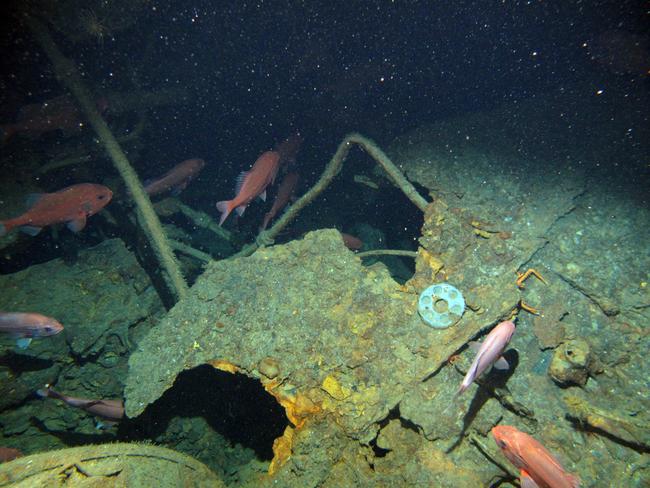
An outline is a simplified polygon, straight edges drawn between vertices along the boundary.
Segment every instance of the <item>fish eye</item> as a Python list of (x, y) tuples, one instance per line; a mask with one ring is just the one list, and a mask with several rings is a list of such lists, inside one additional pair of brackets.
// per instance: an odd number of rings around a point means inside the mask
[(44, 328), (45, 332), (47, 332), (48, 333), (53, 331), (53, 328), (50, 326), (45, 326)]
[(100, 200), (103, 200), (105, 197), (105, 195), (101, 194), (96, 197)]
[(503, 440), (499, 439), (497, 442), (498, 447), (502, 449), (507, 447), (507, 443)]

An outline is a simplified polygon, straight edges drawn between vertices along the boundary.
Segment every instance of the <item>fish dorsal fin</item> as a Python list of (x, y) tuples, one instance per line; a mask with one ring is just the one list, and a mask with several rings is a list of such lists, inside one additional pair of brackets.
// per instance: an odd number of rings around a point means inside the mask
[(46, 194), (44, 193), (31, 193), (27, 195), (25, 204), (26, 204), (27, 209), (29, 209), (33, 207), (37, 202), (41, 200), (41, 198)]
[(245, 179), (249, 172), (247, 171), (242, 171), (238, 176), (236, 180), (235, 191), (235, 196), (239, 194), (242, 187)]

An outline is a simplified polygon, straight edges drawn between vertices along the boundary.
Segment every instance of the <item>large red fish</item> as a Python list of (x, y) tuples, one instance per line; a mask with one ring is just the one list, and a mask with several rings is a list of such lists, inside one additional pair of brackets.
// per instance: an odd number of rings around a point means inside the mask
[(99, 417), (110, 422), (117, 422), (124, 417), (124, 406), (122, 400), (87, 399), (68, 396), (55, 391), (46, 384), (45, 388), (37, 390), (36, 394), (43, 398), (47, 397), (60, 400), (70, 406), (84, 410), (92, 415)]
[(38, 194), (33, 194), (28, 197), (29, 210), (18, 217), (0, 222), (0, 237), (17, 227), (31, 235), (37, 235), (44, 226), (65, 222), (70, 230), (76, 233), (85, 227), (87, 218), (98, 212), (108, 204), (113, 196), (111, 190), (103, 185), (86, 183), (73, 185), (54, 193)]
[(505, 425), (498, 425), (491, 430), (492, 434), (498, 446), (509, 461), (520, 470), (520, 483), (521, 487), (555, 488), (578, 488), (581, 480), (576, 476), (567, 472), (553, 455), (540, 443), (529, 435), (511, 426)]
[(27, 347), (33, 338), (38, 338), (52, 336), (57, 334), (63, 330), (63, 326), (55, 319), (36, 313), (6, 312), (0, 312), (0, 332), (7, 334), (11, 337), (17, 339), (17, 344), (19, 348), (23, 349)]
[[(71, 97), (67, 95), (63, 95), (41, 103), (27, 105), (21, 108), (17, 116), (16, 122), (0, 125), (0, 137), (4, 143), (16, 134), (20, 134), (32, 137), (38, 137), (45, 133), (57, 130), (78, 131), (83, 127), (83, 119), (77, 107)], [(100, 98), (96, 104), (100, 114), (109, 107), (106, 98)]]
[(178, 195), (182, 191), (183, 191), (196, 175), (203, 169), (205, 162), (203, 159), (188, 159), (178, 164), (161, 177), (145, 182), (144, 190), (151, 196), (159, 194), (171, 190), (174, 195)]
[(270, 210), (266, 213), (260, 230), (264, 230), (272, 219), (276, 216), (278, 212), (284, 208), (292, 197), (295, 191), (299, 178), (299, 174), (291, 172), (285, 175), (279, 186), (274, 202)]
[(255, 198), (259, 196), (262, 200), (266, 200), (266, 189), (274, 180), (279, 168), (279, 162), (280, 156), (278, 152), (272, 151), (267, 151), (260, 156), (249, 171), (240, 174), (237, 181), (236, 194), (235, 198), (228, 201), (220, 201), (215, 205), (221, 213), (219, 225), (221, 226), (233, 209), (241, 216), (244, 212), (248, 204)]

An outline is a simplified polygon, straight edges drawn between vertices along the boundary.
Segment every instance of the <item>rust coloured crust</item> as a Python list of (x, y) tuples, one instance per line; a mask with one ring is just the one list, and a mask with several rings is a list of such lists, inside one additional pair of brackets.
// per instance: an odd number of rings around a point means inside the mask
[(208, 361), (208, 364), (219, 370), (226, 372), (233, 373), (240, 373), (241, 369), (236, 365), (225, 360), (216, 359)]

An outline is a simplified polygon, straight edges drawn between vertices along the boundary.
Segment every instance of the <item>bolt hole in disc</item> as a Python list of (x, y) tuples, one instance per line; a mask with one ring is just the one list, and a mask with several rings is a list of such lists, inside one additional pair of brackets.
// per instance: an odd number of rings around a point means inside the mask
[(439, 299), (435, 301), (433, 308), (437, 313), (444, 313), (448, 311), (448, 306), (447, 301), (440, 298)]
[(422, 319), (430, 326), (436, 328), (446, 328), (458, 322), (464, 313), (465, 305), (463, 296), (459, 290), (453, 286), (446, 283), (433, 284), (422, 292), (419, 298), (418, 311)]

